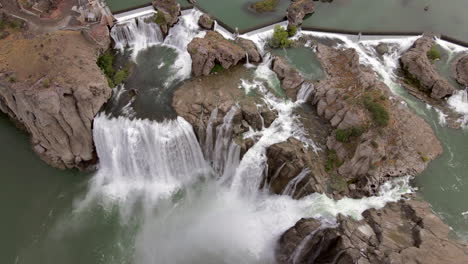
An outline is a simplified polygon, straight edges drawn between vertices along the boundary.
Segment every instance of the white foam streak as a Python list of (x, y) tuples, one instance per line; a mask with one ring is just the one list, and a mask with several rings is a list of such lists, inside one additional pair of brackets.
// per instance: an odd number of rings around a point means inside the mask
[(466, 89), (464, 90), (458, 91), (448, 99), (448, 103), (451, 108), (456, 112), (462, 115), (462, 116), (458, 121), (461, 125), (464, 128), (468, 128), (468, 100), (467, 91)]

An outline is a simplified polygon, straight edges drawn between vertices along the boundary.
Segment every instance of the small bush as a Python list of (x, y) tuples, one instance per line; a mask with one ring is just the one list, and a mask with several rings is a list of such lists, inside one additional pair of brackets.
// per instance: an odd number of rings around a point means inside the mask
[(295, 25), (290, 24), (292, 25), (288, 25), (288, 33), (289, 37), (294, 37), (292, 36), (296, 35), (297, 31), (297, 26)]
[(49, 88), (50, 87), (50, 83), (49, 79), (44, 79), (42, 82), (43, 87), (45, 88)]
[(293, 41), (289, 39), (289, 35), (288, 31), (284, 28), (278, 25), (275, 27), (272, 39), (270, 41), (270, 46), (273, 48), (287, 48), (292, 46), (293, 42)]
[(115, 72), (114, 68), (113, 67), (114, 59), (114, 55), (110, 52), (108, 51), (99, 57), (97, 61), (97, 64), (101, 69), (107, 77), (112, 78)]
[(430, 60), (434, 61), (439, 59), (441, 58), (441, 54), (439, 50), (436, 45), (433, 45), (429, 51), (427, 52), (427, 56)]
[(361, 136), (363, 132), (364, 132), (362, 128), (358, 127), (351, 127), (353, 128), (343, 129), (337, 129), (335, 133), (335, 137), (337, 141), (345, 143), (349, 142), (352, 137), (357, 137)]
[(212, 67), (211, 73), (219, 73), (224, 71), (225, 69), (218, 63), (217, 62), (213, 68)]
[(164, 25), (168, 22), (166, 22), (165, 14), (164, 16), (163, 12), (159, 11), (154, 15), (154, 22), (159, 25)]
[(251, 5), (253, 6), (250, 6), (258, 12), (271, 12), (275, 10), (277, 6), (279, 1), (277, 0), (261, 0)]
[(327, 159), (325, 165), (325, 171), (330, 172), (328, 171), (332, 171), (335, 167), (339, 167), (341, 164), (341, 163), (337, 155), (335, 150), (328, 150), (327, 155)]
[(367, 110), (371, 113), (373, 121), (378, 125), (383, 127), (388, 125), (389, 119), (389, 114), (388, 112), (383, 105), (379, 102), (377, 102), (369, 96), (365, 96), (364, 99), (364, 105)]
[(15, 76), (10, 76), (8, 80), (9, 80), (10, 83), (15, 83), (17, 80)]
[(129, 73), (128, 74), (128, 70), (124, 69), (125, 70), (120, 70), (116, 72), (113, 78), (113, 81), (114, 85), (118, 85), (124, 82), (127, 78)]

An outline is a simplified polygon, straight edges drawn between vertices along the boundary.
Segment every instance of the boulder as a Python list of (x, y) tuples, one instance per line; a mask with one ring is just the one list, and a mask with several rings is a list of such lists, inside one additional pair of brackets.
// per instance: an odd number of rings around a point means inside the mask
[(428, 94), (431, 97), (435, 99), (442, 99), (453, 94), (455, 89), (448, 81), (439, 74), (429, 58), (428, 57), (428, 52), (435, 44), (434, 38), (428, 34), (416, 40), (411, 48), (403, 54), (400, 60), (404, 70), (408, 76), (417, 87), (421, 91)]
[(278, 264), (295, 263), (299, 264), (306, 263), (359, 263), (376, 264), (431, 263), (468, 263), (468, 248), (466, 243), (450, 240), (450, 228), (438, 217), (431, 211), (430, 205), (426, 202), (414, 200), (403, 201), (390, 203), (380, 210), (371, 209), (364, 212), (362, 220), (358, 221), (349, 217), (339, 216), (337, 226), (326, 225), (315, 219), (301, 219), (296, 225), (285, 232), (278, 242), (276, 254)]
[(304, 146), (302, 142), (291, 137), (287, 141), (275, 144), (271, 146), (267, 149), (268, 167), (268, 173), (266, 183), (270, 186), (270, 190), (276, 194), (285, 194), (297, 198), (316, 192), (325, 193), (325, 184), (327, 176), (324, 170), (322, 158), (312, 150)]
[(34, 151), (45, 161), (52, 166), (60, 168), (83, 168), (97, 160), (93, 140), (92, 131), (93, 119), (103, 105), (107, 101), (111, 94), (106, 78), (96, 64), (97, 56), (103, 47), (87, 40), (81, 32), (75, 31), (59, 31), (34, 37), (17, 35), (15, 39), (8, 38), (0, 41), (0, 54), (7, 55), (2, 57), (0, 67), (0, 91), (0, 109), (5, 113), (30, 135)]
[(305, 15), (310, 14), (314, 12), (314, 5), (313, 0), (293, 0), (287, 10), (287, 17), (290, 24), (297, 26), (301, 25), (305, 16)]
[(284, 57), (280, 56), (274, 56), (272, 63), (272, 70), (276, 73), (278, 77), (281, 81), (282, 88), (286, 91), (286, 93), (291, 99), (295, 100), (298, 90), (300, 86), (304, 81), (304, 79), (300, 73), (296, 68), (289, 64), (289, 63)]
[(204, 14), (202, 15), (201, 15), (198, 21), (199, 26), (205, 29), (209, 30), (213, 30), (214, 26), (214, 21), (209, 15), (205, 14)]
[(157, 12), (156, 17), (156, 22), (160, 27), (163, 34), (167, 35), (171, 27), (178, 22), (179, 17), (181, 13), (180, 10), (180, 6), (176, 0), (153, 0), (152, 4), (154, 8)]
[(388, 53), (389, 52), (389, 48), (388, 44), (384, 43), (380, 43), (380, 44), (375, 47), (377, 48), (375, 48), (378, 54), (382, 56)]
[(244, 59), (247, 53), (241, 46), (232, 41), (226, 39), (218, 32), (211, 31), (206, 34), (204, 38), (194, 38), (188, 45), (188, 52), (190, 53), (192, 60), (192, 71), (195, 76), (209, 75), (216, 64), (220, 64), (224, 69), (228, 69), (238, 64), (242, 60)]
[(257, 47), (253, 41), (239, 37), (237, 38), (236, 38), (235, 42), (245, 50), (247, 55), (250, 62), (253, 62), (258, 63), (262, 61), (262, 57), (260, 53), (257, 48)]
[(468, 87), (468, 55), (464, 55), (454, 62), (454, 74), (456, 79), (458, 83), (465, 87)]

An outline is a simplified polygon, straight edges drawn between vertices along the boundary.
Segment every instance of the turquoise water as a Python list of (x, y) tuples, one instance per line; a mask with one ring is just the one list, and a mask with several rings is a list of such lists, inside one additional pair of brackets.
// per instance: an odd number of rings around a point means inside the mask
[(299, 48), (281, 49), (273, 49), (272, 52), (273, 54), (283, 56), (302, 73), (305, 79), (312, 80), (319, 80), (325, 77), (323, 69), (317, 57), (314, 52), (310, 48), (304, 47), (297, 47)]

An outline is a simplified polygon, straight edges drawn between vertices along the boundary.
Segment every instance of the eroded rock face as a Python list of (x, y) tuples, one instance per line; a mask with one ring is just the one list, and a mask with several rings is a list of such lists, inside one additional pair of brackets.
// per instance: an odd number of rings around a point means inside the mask
[(427, 55), (428, 51), (436, 44), (432, 36), (425, 35), (417, 40), (409, 50), (402, 55), (401, 59), (400, 59), (404, 70), (407, 74), (409, 78), (414, 80), (414, 82), (418, 89), (436, 99), (441, 99), (446, 97), (452, 95), (455, 90), (455, 88), (451, 86), (449, 82), (439, 74)]
[(468, 55), (464, 55), (464, 56), (455, 61), (454, 66), (454, 71), (457, 82), (466, 87), (468, 87)]
[(205, 14), (201, 15), (198, 21), (198, 23), (200, 26), (201, 27), (208, 30), (212, 30), (214, 27), (214, 21), (209, 15)]
[(361, 263), (375, 264), (432, 263), (468, 263), (468, 248), (466, 244), (449, 240), (450, 228), (433, 214), (428, 203), (414, 200), (402, 201), (395, 203), (389, 203), (381, 210), (371, 209), (363, 212), (364, 220), (357, 221), (349, 217), (338, 216), (338, 227), (330, 227), (322, 226), (318, 220), (312, 219), (303, 219), (297, 222), (295, 226), (284, 233), (278, 243), (277, 260), (279, 264), (292, 263), (338, 263), (342, 264)]
[(304, 16), (308, 14), (310, 14), (314, 12), (314, 5), (313, 0), (293, 0), (287, 10), (287, 17), (290, 24), (297, 26), (301, 25), (303, 21)]
[(8, 115), (30, 134), (34, 151), (45, 161), (52, 166), (60, 168), (81, 168), (96, 161), (92, 135), (92, 124), (95, 116), (111, 94), (111, 90), (108, 86), (106, 79), (96, 64), (96, 60), (99, 53), (99, 46), (85, 39), (80, 32), (62, 31), (38, 36), (34, 38), (26, 38), (19, 34), (1, 41), (0, 46), (0, 109)]
[(272, 62), (272, 70), (276, 73), (278, 77), (281, 81), (282, 87), (286, 92), (287, 95), (293, 100), (295, 100), (298, 91), (300, 86), (304, 81), (304, 79), (300, 73), (296, 68), (289, 64), (289, 63), (284, 57), (280, 56), (275, 56)]
[(258, 63), (262, 61), (262, 57), (257, 48), (257, 47), (253, 41), (239, 37), (237, 38), (236, 38), (235, 42), (245, 50), (250, 62), (253, 62)]
[(154, 0), (152, 4), (153, 4), (154, 9), (158, 12), (157, 16), (158, 16), (157, 22), (161, 29), (164, 35), (168, 34), (170, 27), (177, 23), (180, 15), (181, 14), (180, 10), (180, 6), (176, 0)]
[[(192, 71), (195, 76), (208, 75), (217, 63), (221, 65), (224, 69), (228, 69), (238, 64), (241, 60), (245, 59), (247, 53), (252, 54), (252, 57), (257, 58), (258, 54), (254, 45), (246, 40), (239, 40), (237, 43), (226, 39), (220, 34), (217, 32), (211, 31), (206, 33), (205, 38), (195, 38), (188, 44), (188, 52), (190, 53), (192, 60)], [(243, 47), (243, 45), (249, 48), (246, 51)]]
[(278, 194), (285, 194), (297, 198), (316, 192), (322, 193), (326, 192), (325, 188), (327, 175), (323, 167), (323, 161), (321, 157), (311, 149), (304, 146), (303, 142), (290, 137), (287, 141), (272, 145), (267, 149), (268, 167), (268, 177), (266, 181), (269, 185), (272, 192)]
[[(338, 161), (336, 173), (357, 184), (357, 188), (346, 195), (361, 197), (372, 194), (378, 187), (390, 177), (418, 174), (426, 168), (428, 161), (434, 159), (442, 152), (442, 148), (429, 125), (421, 118), (412, 112), (397, 99), (389, 99), (390, 90), (377, 76), (373, 71), (359, 64), (359, 56), (354, 49), (338, 50), (322, 45), (318, 45), (317, 54), (328, 77), (315, 85), (312, 102), (316, 107), (318, 115), (328, 121), (336, 130), (328, 137), (327, 148), (336, 152)], [(371, 113), (364, 105), (365, 98), (370, 98), (385, 109), (389, 116), (388, 124), (384, 126), (377, 125)], [(359, 129), (361, 133), (346, 141), (338, 140), (336, 134), (339, 130), (343, 130)]]

